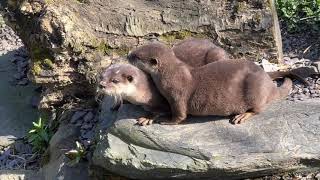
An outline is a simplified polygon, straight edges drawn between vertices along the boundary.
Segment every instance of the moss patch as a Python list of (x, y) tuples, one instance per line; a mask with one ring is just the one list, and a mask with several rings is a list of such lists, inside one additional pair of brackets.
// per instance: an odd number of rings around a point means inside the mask
[(52, 61), (53, 57), (50, 52), (49, 49), (36, 47), (32, 47), (34, 48), (31, 48), (31, 52), (32, 64), (31, 71), (34, 75), (38, 75), (41, 73), (42, 69), (48, 69), (52, 70), (54, 68), (54, 64)]
[(161, 40), (170, 44), (171, 44), (177, 40), (182, 40), (190, 37), (203, 38), (207, 37), (208, 36), (204, 33), (197, 33), (186, 30), (182, 30), (180, 31), (174, 31), (166, 33), (160, 36), (160, 40)]
[(50, 4), (54, 2), (54, 0), (45, 0), (43, 1), (47, 4)]
[(125, 46), (117, 47), (119, 48), (114, 48), (110, 47), (107, 43), (103, 42), (101, 42), (96, 48), (98, 51), (104, 53), (106, 55), (112, 55), (114, 53), (120, 56), (126, 56), (128, 54), (129, 50), (129, 48)]
[(54, 65), (52, 61), (53, 60), (51, 60), (47, 58), (45, 59), (44, 60), (42, 64), (48, 68), (53, 69)]
[(41, 64), (40, 62), (34, 62), (31, 68), (31, 71), (33, 75), (39, 75), (41, 72), (42, 71)]

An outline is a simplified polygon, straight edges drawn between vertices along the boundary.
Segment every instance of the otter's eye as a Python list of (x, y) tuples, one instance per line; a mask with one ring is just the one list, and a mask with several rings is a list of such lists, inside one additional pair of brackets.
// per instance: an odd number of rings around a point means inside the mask
[(127, 79), (130, 83), (131, 82), (133, 81), (133, 77), (129, 75), (128, 77), (127, 75)]
[(119, 80), (117, 79), (112, 79), (111, 82), (115, 84), (119, 83)]
[(158, 63), (156, 59), (152, 58), (150, 59), (150, 63), (152, 66), (156, 66)]

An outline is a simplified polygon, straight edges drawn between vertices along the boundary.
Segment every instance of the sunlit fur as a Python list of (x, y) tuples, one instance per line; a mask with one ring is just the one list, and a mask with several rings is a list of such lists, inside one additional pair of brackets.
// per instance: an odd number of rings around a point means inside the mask
[(124, 87), (122, 87), (123, 85), (122, 83), (116, 84), (112, 83), (109, 78), (111, 77), (112, 73), (118, 74), (117, 73), (117, 69), (119, 65), (115, 64), (116, 65), (111, 65), (105, 69), (109, 71), (104, 71), (99, 75), (98, 80), (98, 85), (96, 95), (96, 99), (102, 99), (100, 98), (106, 95), (113, 97), (114, 101), (114, 106), (121, 104), (122, 104), (123, 100), (122, 94), (124, 94), (120, 91), (122, 91)]

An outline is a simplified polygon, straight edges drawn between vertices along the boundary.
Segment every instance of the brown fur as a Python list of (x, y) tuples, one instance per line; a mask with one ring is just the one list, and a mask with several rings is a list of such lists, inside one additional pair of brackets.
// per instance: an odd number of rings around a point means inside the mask
[[(206, 39), (189, 38), (175, 45), (172, 49), (173, 50), (176, 57), (180, 60), (189, 65), (193, 67), (200, 67), (209, 63), (224, 60), (229, 60), (229, 56), (226, 52), (225, 50), (218, 46), (217, 46), (210, 41)], [(274, 80), (279, 78), (288, 77), (292, 79), (296, 79), (302, 82), (303, 84), (308, 85), (308, 82), (299, 75), (298, 74), (300, 73), (296, 73), (296, 70), (290, 70), (292, 71), (277, 72), (279, 71), (273, 72), (267, 72), (268, 75)]]
[(168, 107), (166, 100), (164, 99), (156, 88), (151, 78), (147, 74), (136, 67), (130, 64), (115, 64), (110, 66), (103, 70), (100, 76), (99, 81), (98, 94), (113, 96), (116, 100), (117, 106), (122, 103), (123, 99), (133, 104), (140, 105), (146, 110), (154, 112), (164, 112), (169, 110), (165, 108)]
[[(178, 59), (173, 51), (162, 44), (158, 43), (152, 43), (138, 48), (129, 54), (129, 61), (137, 66), (141, 69), (150, 74), (154, 82), (162, 95), (166, 98), (170, 105), (172, 116), (172, 121), (164, 124), (177, 124), (185, 120), (187, 114), (204, 116), (207, 115), (219, 115), (223, 116), (234, 115), (241, 115), (236, 117), (232, 122), (240, 123), (253, 114), (261, 112), (268, 103), (274, 100), (285, 97), (289, 92), (292, 85), (292, 81), (286, 77), (284, 84), (278, 89), (264, 70), (252, 62), (240, 60), (225, 61), (225, 60), (211, 63), (201, 67), (192, 68)], [(251, 115), (247, 115), (249, 111)]]
[(199, 67), (207, 64), (213, 62), (221, 60), (225, 60), (229, 59), (228, 55), (225, 50), (220, 47), (217, 46), (210, 41), (206, 39), (202, 39), (190, 38), (188, 39), (183, 41), (175, 45), (172, 49), (174, 52), (176, 57), (187, 64), (193, 67)]

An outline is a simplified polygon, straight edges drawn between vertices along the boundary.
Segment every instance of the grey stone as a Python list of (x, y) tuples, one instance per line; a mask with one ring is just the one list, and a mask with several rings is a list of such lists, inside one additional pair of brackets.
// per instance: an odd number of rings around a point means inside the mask
[(84, 123), (81, 127), (81, 129), (83, 129), (87, 130), (92, 129), (93, 125), (94, 124), (88, 123)]
[(27, 75), (23, 74), (25, 73), (19, 72), (15, 74), (14, 73), (14, 78), (18, 80), (19, 80), (25, 77)]
[(14, 148), (17, 153), (31, 154), (32, 152), (32, 148), (30, 144), (27, 144), (20, 141), (18, 141), (14, 143)]
[(88, 131), (82, 134), (82, 138), (92, 140), (94, 136), (94, 132), (92, 131)]
[(28, 85), (29, 81), (27, 78), (24, 78), (17, 83), (17, 84), (23, 86), (24, 86)]
[(73, 115), (70, 121), (71, 123), (75, 123), (84, 116), (87, 112), (85, 111), (76, 111)]
[(94, 115), (90, 110), (83, 118), (85, 122), (90, 122), (94, 117)]
[(97, 141), (97, 145), (93, 155), (93, 164), (101, 167), (111, 172), (135, 179), (182, 178), (225, 179), (237, 179), (257, 177), (293, 170), (319, 169), (320, 155), (320, 100), (306, 100), (302, 102), (281, 101), (271, 104), (265, 111), (243, 124), (237, 125), (230, 124), (228, 119), (217, 117), (207, 117), (189, 118), (185, 124), (170, 126), (155, 124), (145, 127), (136, 125), (136, 119), (145, 114), (140, 107), (126, 104), (121, 108), (117, 114), (110, 112), (107, 101), (102, 106), (100, 131)]
[(92, 141), (90, 140), (83, 140), (82, 143), (83, 145), (86, 149), (89, 148), (89, 147), (92, 143)]
[(320, 73), (320, 61), (315, 61), (317, 62), (313, 62), (312, 65), (316, 67), (318, 73)]
[(41, 97), (38, 95), (34, 95), (31, 97), (30, 104), (33, 108), (38, 108), (39, 104), (41, 100)]
[(16, 53), (14, 56), (15, 61), (16, 61), (18, 66), (23, 67), (25, 67), (29, 64), (26, 62), (26, 58), (20, 56), (16, 56)]
[(0, 146), (7, 146), (12, 143), (13, 143), (16, 138), (20, 138), (24, 136), (32, 126), (32, 122), (37, 120), (38, 117), (37, 110), (31, 108), (29, 104), (31, 96), (33, 95), (33, 91), (34, 87), (31, 83), (23, 87), (16, 86), (12, 86), (8, 80), (8, 77), (11, 77), (15, 72), (16, 74), (16, 69), (10, 61), (10, 59), (14, 58), (14, 51), (11, 51), (2, 56), (0, 51), (0, 69), (4, 71), (0, 71), (0, 92), (1, 96), (0, 107)]
[(3, 180), (42, 180), (44, 179), (43, 175), (37, 172), (38, 171), (30, 170), (0, 170), (0, 179)]
[(23, 71), (28, 65), (28, 62), (26, 61), (17, 61), (17, 68), (19, 72)]
[(81, 162), (72, 167), (68, 165), (69, 159), (63, 154), (70, 150), (75, 148), (75, 142), (78, 138), (80, 134), (79, 132), (79, 128), (75, 127), (70, 124), (67, 125), (61, 125), (56, 133), (53, 137), (50, 142), (49, 150), (50, 154), (50, 159), (48, 164), (47, 164), (41, 169), (41, 173), (45, 176), (45, 180), (61, 179), (66, 180), (89, 180), (88, 162)]
[(54, 76), (54, 72), (51, 70), (41, 70), (40, 74), (38, 74), (42, 77), (50, 77)]
[(315, 175), (315, 178), (318, 180), (320, 180), (320, 173), (319, 173)]

